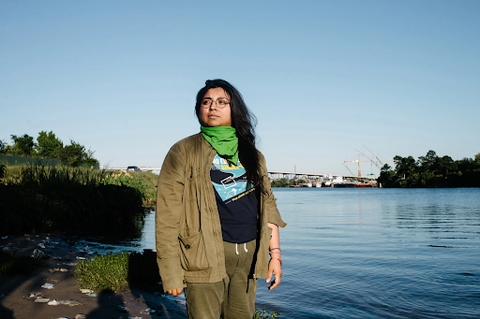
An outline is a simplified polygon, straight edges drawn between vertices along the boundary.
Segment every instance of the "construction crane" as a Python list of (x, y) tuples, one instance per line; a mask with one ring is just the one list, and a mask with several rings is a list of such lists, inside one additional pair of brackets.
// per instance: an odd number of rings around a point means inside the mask
[[(364, 145), (362, 145), (373, 154), (376, 159), (370, 158), (358, 150), (356, 148), (356, 150), (358, 153), (358, 160), (350, 161), (344, 161), (344, 163), (358, 163), (358, 176), (361, 177), (361, 162), (370, 162), (374, 164), (377, 168), (381, 169), (381, 166), (378, 164), (377, 163), (383, 164), (383, 161), (393, 161), (393, 159), (385, 159), (381, 160), (375, 155)], [(361, 161), (360, 158), (360, 154), (367, 158), (369, 160), (367, 161)]]
[[(371, 151), (364, 145), (363, 145), (377, 160), (380, 164), (384, 164), (382, 163), (382, 159), (381, 161), (377, 156), (378, 155), (376, 155)], [(392, 159), (387, 159), (389, 160), (383, 160), (386, 161), (392, 161)]]
[(366, 158), (378, 168), (380, 169), (380, 167), (377, 163), (376, 161), (375, 161), (371, 158), (370, 158), (357, 149), (356, 150), (357, 152)]
[(350, 161), (344, 161), (344, 163), (358, 163), (358, 177), (361, 177), (361, 164), (359, 163), (364, 162), (371, 162), (369, 161), (361, 161), (360, 158), (360, 152), (358, 155), (358, 160)]

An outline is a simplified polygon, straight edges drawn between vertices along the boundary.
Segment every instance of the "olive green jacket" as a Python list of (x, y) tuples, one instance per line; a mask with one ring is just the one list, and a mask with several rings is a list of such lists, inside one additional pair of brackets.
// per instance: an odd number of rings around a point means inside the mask
[[(220, 220), (216, 204), (215, 195), (210, 176), (210, 169), (216, 153), (209, 143), (199, 133), (182, 140), (173, 145), (165, 159), (159, 177), (157, 192), (156, 221), (156, 239), (157, 261), (163, 285), (164, 291), (185, 287), (187, 282), (192, 283), (205, 283), (221, 281), (226, 275), (222, 234)], [(272, 223), (282, 227), (286, 225), (280, 217), (270, 185), (263, 155), (260, 154), (261, 171), (264, 191), (259, 202), (256, 260), (254, 278), (266, 278), (268, 271), (268, 253), (271, 230), (266, 223)]]

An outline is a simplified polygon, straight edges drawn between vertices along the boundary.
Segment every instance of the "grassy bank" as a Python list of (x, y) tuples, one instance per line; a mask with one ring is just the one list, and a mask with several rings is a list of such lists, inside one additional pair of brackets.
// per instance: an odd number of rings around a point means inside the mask
[[(74, 275), (81, 288), (96, 290), (104, 290), (115, 292), (132, 285), (139, 285), (148, 287), (154, 286), (160, 279), (158, 269), (156, 262), (156, 257), (154, 253), (143, 253), (145, 254), (134, 253), (130, 254), (123, 252), (124, 253), (110, 254), (100, 256), (96, 256), (87, 260), (80, 261), (75, 270)], [(273, 319), (281, 314), (269, 311), (265, 309), (262, 310), (256, 309), (254, 319)]]
[(158, 175), (151, 172), (140, 172), (136, 171), (130, 172), (120, 172), (114, 171), (109, 173), (111, 174), (103, 180), (103, 183), (106, 184), (122, 186), (127, 186), (132, 187), (138, 190), (142, 194), (143, 198), (143, 205), (146, 207), (150, 207), (156, 205), (156, 187), (158, 179)]
[(159, 272), (156, 263), (155, 254), (149, 254), (131, 253), (123, 252), (121, 253), (112, 253), (100, 256), (95, 256), (90, 259), (80, 261), (75, 270), (74, 275), (81, 288), (96, 290), (117, 292), (121, 289), (132, 285), (153, 286), (157, 284), (160, 280)]
[(113, 172), (107, 172), (93, 169), (49, 166), (38, 166), (24, 165), (22, 166), (7, 166), (2, 169), (2, 177), (0, 181), (0, 233), (5, 234), (11, 234), (27, 232), (43, 232), (62, 231), (73, 234), (128, 237), (138, 235), (140, 229), (137, 221), (142, 220), (145, 215), (144, 205), (146, 196), (142, 191), (146, 189), (138, 179), (128, 178), (138, 187), (127, 185), (127, 182), (118, 182)]
[(154, 206), (156, 202), (156, 186), (159, 176), (151, 172), (132, 172), (104, 171), (96, 169), (53, 166), (12, 165), (0, 165), (0, 183), (7, 185), (18, 185), (29, 181), (33, 181), (44, 184), (51, 183), (55, 183), (59, 184), (66, 183), (75, 183), (81, 185), (94, 186), (105, 185), (128, 186), (136, 189), (141, 193), (144, 207), (149, 207)]

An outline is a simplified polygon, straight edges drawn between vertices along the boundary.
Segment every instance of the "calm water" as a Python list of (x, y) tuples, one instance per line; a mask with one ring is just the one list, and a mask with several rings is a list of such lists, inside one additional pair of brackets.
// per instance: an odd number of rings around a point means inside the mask
[(277, 290), (268, 293), (262, 284), (257, 297), (258, 306), (282, 312), (282, 318), (480, 318), (480, 189), (322, 189), (274, 189), (278, 205), (288, 226), (281, 231), (282, 257), (284, 263), (282, 284)]
[[(257, 297), (257, 307), (278, 311), (284, 318), (480, 318), (480, 188), (444, 189), (304, 189), (274, 189), (278, 206), (288, 226), (281, 230), (283, 269), (282, 283), (276, 290), (269, 292), (264, 281), (260, 282)], [(142, 238), (130, 244), (128, 249), (154, 248), (154, 213), (147, 217)]]

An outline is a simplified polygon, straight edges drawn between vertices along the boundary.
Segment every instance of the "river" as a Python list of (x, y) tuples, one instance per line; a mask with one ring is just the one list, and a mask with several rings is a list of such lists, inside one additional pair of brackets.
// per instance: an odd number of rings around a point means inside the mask
[[(434, 189), (316, 188), (287, 189), (275, 188), (274, 193), (283, 218), (289, 225), (281, 231), (283, 274), (281, 285), (273, 291), (268, 291), (264, 281), (258, 283), (257, 306), (281, 313), (282, 318), (480, 318), (480, 188)], [(130, 249), (154, 248), (154, 212), (147, 217), (142, 238), (129, 244)]]

